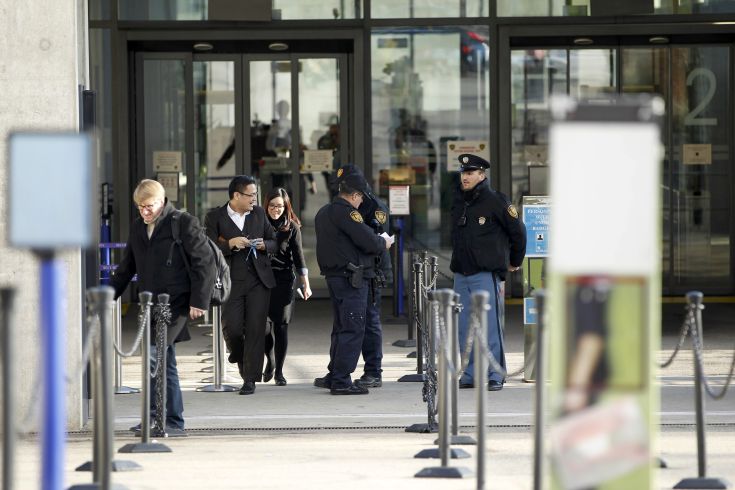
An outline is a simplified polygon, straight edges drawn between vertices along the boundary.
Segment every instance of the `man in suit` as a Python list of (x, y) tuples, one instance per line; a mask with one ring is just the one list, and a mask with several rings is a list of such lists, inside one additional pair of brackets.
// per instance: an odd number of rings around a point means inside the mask
[[(140, 182), (132, 195), (140, 214), (132, 223), (123, 257), (111, 280), (111, 285), (115, 290), (115, 298), (119, 297), (136, 274), (140, 291), (152, 291), (154, 299), (161, 293), (169, 293), (172, 317), (171, 326), (168, 332), (168, 342), (166, 364), (167, 381), (166, 394), (166, 433), (170, 436), (185, 436), (183, 413), (183, 401), (179, 383), (175, 353), (175, 343), (191, 339), (187, 326), (187, 318), (195, 319), (203, 315), (208, 308), (215, 280), (214, 258), (197, 218), (187, 213), (179, 213), (181, 245), (190, 263), (188, 272), (181, 253), (177, 251), (170, 253), (174, 244), (171, 220), (178, 213), (165, 196), (165, 190), (159, 182), (147, 179)], [(155, 394), (156, 382), (154, 378), (151, 383), (151, 393)], [(150, 355), (155, 360), (155, 346)], [(151, 407), (153, 417), (156, 407)], [(156, 396), (151, 396), (152, 403)]]
[(255, 392), (255, 383), (262, 380), (266, 323), (271, 290), (276, 284), (267, 253), (275, 253), (277, 246), (276, 237), (263, 208), (257, 205), (257, 187), (253, 177), (242, 175), (234, 177), (229, 185), (229, 202), (209, 212), (204, 220), (207, 234), (221, 249), (230, 267), (232, 286), (230, 297), (223, 307), (223, 332), (230, 352), (229, 361), (237, 364), (244, 384), (238, 393), (245, 396)]

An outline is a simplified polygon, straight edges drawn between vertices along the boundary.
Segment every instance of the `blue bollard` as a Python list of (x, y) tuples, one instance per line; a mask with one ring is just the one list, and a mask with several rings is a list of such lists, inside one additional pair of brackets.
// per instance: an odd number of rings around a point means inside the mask
[(64, 386), (65, 382), (64, 341), (65, 326), (63, 301), (65, 297), (65, 292), (62, 266), (52, 253), (41, 255), (41, 333), (44, 383), (43, 392), (42, 455), (42, 490), (59, 490), (63, 488), (63, 478), (65, 447), (65, 409)]

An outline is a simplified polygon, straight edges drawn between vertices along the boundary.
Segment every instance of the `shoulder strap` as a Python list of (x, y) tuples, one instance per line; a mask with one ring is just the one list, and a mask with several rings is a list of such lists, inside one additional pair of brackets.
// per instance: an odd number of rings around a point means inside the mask
[(171, 221), (173, 242), (170, 247), (168, 257), (166, 262), (167, 266), (171, 266), (172, 262), (173, 249), (177, 244), (179, 247), (179, 251), (184, 262), (187, 272), (191, 271), (188, 259), (183, 249), (183, 245), (181, 240), (180, 225), (180, 218), (182, 213), (177, 210), (171, 213)]

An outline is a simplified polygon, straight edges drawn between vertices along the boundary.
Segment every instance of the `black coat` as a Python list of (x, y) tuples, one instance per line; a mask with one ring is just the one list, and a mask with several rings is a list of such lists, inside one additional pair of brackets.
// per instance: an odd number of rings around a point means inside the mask
[(480, 272), (495, 272), (504, 278), (509, 265), (519, 267), (524, 259), (526, 248), (526, 231), (516, 209), (505, 195), (490, 188), (485, 179), (471, 191), (458, 193), (452, 209), (452, 238), (453, 250), (450, 268), (453, 272), (470, 275)]
[(150, 291), (153, 295), (153, 301), (157, 303), (157, 295), (161, 293), (169, 293), (174, 327), (170, 334), (176, 342), (191, 339), (186, 324), (190, 306), (208, 310), (215, 279), (214, 257), (207, 244), (205, 236), (197, 218), (187, 213), (181, 213), (180, 222), (180, 236), (187, 256), (190, 262), (190, 273), (186, 267), (178, 247), (174, 245), (170, 266), (167, 262), (173, 241), (171, 218), (174, 207), (167, 201), (149, 240), (147, 233), (147, 226), (139, 216), (132, 223), (126, 247), (122, 259), (111, 280), (111, 285), (115, 290), (115, 298), (119, 297), (136, 274), (140, 291)]
[(385, 250), (385, 240), (374, 233), (373, 229), (364, 223), (362, 216), (351, 204), (341, 197), (336, 197), (331, 203), (324, 206), (318, 211), (315, 217), (315, 227), (317, 242), (317, 261), (320, 267), (321, 274), (327, 277), (332, 276), (348, 277), (349, 273), (347, 269), (348, 263), (358, 266), (363, 265), (363, 274), (366, 279), (374, 277), (375, 256)]
[[(262, 207), (256, 205), (246, 218), (246, 226), (252, 238), (263, 238), (267, 253), (257, 253), (254, 265), (260, 281), (268, 288), (275, 288), (276, 282), (268, 255), (276, 252), (277, 244), (275, 232), (270, 224)], [(224, 206), (214, 209), (207, 214), (205, 218), (206, 233), (220, 248), (230, 267), (232, 280), (242, 280), (233, 273), (232, 261), (239, 257), (245, 257), (248, 251), (234, 251), (230, 249), (228, 242), (232, 238), (242, 236), (244, 232), (237, 227), (228, 214), (227, 209), (227, 203)]]

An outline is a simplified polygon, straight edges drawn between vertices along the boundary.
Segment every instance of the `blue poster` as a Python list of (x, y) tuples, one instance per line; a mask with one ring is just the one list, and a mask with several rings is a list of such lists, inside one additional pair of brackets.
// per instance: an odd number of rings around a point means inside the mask
[(526, 257), (548, 257), (548, 251), (549, 229), (550, 205), (546, 204), (527, 204), (523, 206), (523, 220), (526, 227), (527, 241)]

